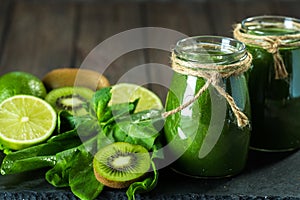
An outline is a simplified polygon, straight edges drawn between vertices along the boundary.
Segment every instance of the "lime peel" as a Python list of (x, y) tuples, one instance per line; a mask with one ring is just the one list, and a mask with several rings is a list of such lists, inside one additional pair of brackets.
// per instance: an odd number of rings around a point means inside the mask
[(35, 97), (43, 98), (46, 96), (47, 92), (45, 87), (42, 81), (36, 76), (32, 74), (26, 72), (18, 71), (13, 71), (0, 76), (0, 102), (1, 102), (6, 99), (15, 95), (22, 95), (20, 94), (28, 95), (37, 96)]

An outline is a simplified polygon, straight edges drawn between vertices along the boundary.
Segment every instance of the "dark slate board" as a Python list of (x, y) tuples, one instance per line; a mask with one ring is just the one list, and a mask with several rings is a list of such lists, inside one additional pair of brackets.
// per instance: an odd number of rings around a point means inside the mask
[[(251, 151), (249, 155), (248, 163), (244, 171), (240, 174), (234, 177), (223, 179), (217, 179), (213, 180), (205, 179), (198, 179), (182, 176), (174, 172), (169, 168), (161, 169), (159, 175), (159, 181), (157, 187), (152, 191), (148, 193), (137, 195), (137, 199), (229, 199), (245, 199), (249, 200), (254, 199), (300, 199), (300, 151), (285, 153), (260, 153)], [(0, 177), (0, 199), (77, 199), (68, 188), (56, 188), (47, 183), (44, 178), (44, 170), (15, 175), (3, 176)], [(103, 192), (99, 195), (98, 199), (126, 199), (125, 190), (116, 190), (105, 188)]]

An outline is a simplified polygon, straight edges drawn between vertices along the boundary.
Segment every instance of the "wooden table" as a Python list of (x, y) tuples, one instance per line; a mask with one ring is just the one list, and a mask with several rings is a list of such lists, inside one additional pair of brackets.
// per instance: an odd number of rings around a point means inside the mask
[[(165, 1), (161, 3), (141, 0), (131, 1), (87, 1), (79, 0), (75, 1), (61, 0), (0, 0), (0, 75), (12, 70), (21, 70), (30, 72), (40, 77), (50, 70), (59, 67), (79, 67), (84, 59), (94, 47), (109, 37), (126, 30), (141, 27), (162, 27), (179, 31), (189, 36), (200, 35), (220, 35), (232, 37), (232, 25), (249, 16), (268, 14), (275, 14), (296, 17), (300, 18), (299, 8), (300, 4), (299, 0), (258, 0), (248, 1), (242, 0), (231, 1), (225, 0), (215, 1), (175, 1)], [(142, 51), (130, 54), (116, 61), (112, 67), (120, 65), (125, 68), (148, 62), (166, 62), (166, 60), (162, 61), (155, 56), (150, 57), (149, 52)], [(110, 70), (111, 74), (107, 74), (112, 83), (116, 82), (117, 70)]]
[[(152, 2), (144, 0), (128, 1), (117, 1), (49, 0), (0, 0), (0, 75), (10, 71), (20, 70), (32, 73), (41, 78), (50, 70), (62, 67), (80, 67), (82, 63), (91, 50), (108, 38), (123, 31), (143, 27), (161, 27), (178, 31), (189, 36), (202, 35), (219, 35), (232, 37), (232, 25), (246, 17), (265, 14), (282, 15), (300, 18), (300, 0), (255, 0), (251, 1), (243, 0), (229, 1), (225, 0), (173, 1), (169, 0)], [(287, 155), (272, 156), (268, 155), (250, 155), (249, 164), (245, 173), (232, 179), (215, 181), (198, 180), (180, 177), (167, 169), (162, 170), (161, 177), (157, 189), (150, 193), (156, 199), (184, 198), (189, 199), (212, 198), (264, 198), (300, 198), (300, 178), (299, 169), (300, 165), (299, 152), (294, 152)], [(74, 198), (68, 190), (55, 189), (45, 183), (43, 179), (32, 180), (31, 176), (23, 175), (15, 180), (11, 177), (0, 177), (0, 197), (11, 197), (15, 195), (21, 198), (31, 198), (46, 194), (51, 197), (57, 192), (61, 192), (67, 198)], [(121, 56), (111, 64), (105, 73), (112, 84), (116, 83), (122, 75), (134, 67), (147, 63), (161, 63), (165, 65), (169, 65), (169, 52), (152, 49), (141, 49)], [(124, 191), (109, 191), (104, 191), (103, 198), (125, 198)], [(154, 86), (149, 86), (163, 98), (166, 92)], [(149, 78), (160, 75), (150, 72), (145, 75)]]

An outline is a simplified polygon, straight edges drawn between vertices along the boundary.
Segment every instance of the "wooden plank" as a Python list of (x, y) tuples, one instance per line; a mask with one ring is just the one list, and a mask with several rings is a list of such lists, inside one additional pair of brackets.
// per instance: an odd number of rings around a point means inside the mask
[(221, 35), (229, 37), (233, 37), (232, 35), (233, 25), (240, 22), (245, 18), (253, 16), (260, 15), (271, 14), (273, 11), (271, 3), (266, 1), (233, 1), (229, 2), (223, 1), (211, 1), (209, 4), (210, 15), (213, 22), (212, 25), (214, 30), (214, 34)]
[(183, 3), (179, 2), (173, 3), (175, 2), (169, 2), (167, 3), (148, 3), (144, 12), (148, 15), (146, 16), (147, 20), (147, 26), (151, 26), (162, 27), (172, 29), (183, 33), (189, 36), (208, 34), (212, 33), (211, 32), (210, 21), (208, 14), (207, 7), (207, 3), (203, 2), (197, 2), (199, 3), (191, 2), (185, 2)]
[(144, 14), (146, 15), (147, 21), (146, 20), (147, 26), (160, 27), (162, 27), (175, 30), (181, 32), (187, 35), (189, 31), (189, 27), (187, 26), (189, 19), (188, 21), (188, 16), (186, 12), (186, 4), (175, 3), (171, 3), (167, 2), (169, 3), (147, 3), (145, 9)]
[(8, 34), (4, 48), (1, 63), (1, 72), (4, 73), (10, 71), (17, 70), (28, 71), (40, 77), (53, 68), (61, 66), (68, 66), (70, 63), (72, 50), (74, 18), (75, 14), (75, 9), (73, 5), (47, 2), (29, 1), (17, 1), (12, 15), (10, 29), (8, 30)]
[(188, 35), (192, 36), (201, 35), (209, 35), (213, 34), (213, 30), (211, 25), (211, 21), (208, 8), (208, 3), (204, 2), (200, 3), (190, 3), (188, 4), (186, 12), (188, 17), (188, 25), (190, 30), (189, 31)]
[(300, 2), (295, 0), (288, 1), (282, 0), (272, 1), (272, 2), (264, 0), (260, 1), (256, 0), (254, 1), (233, 1), (229, 3), (224, 1), (211, 1), (209, 4), (210, 16), (213, 21), (212, 25), (214, 30), (214, 34), (220, 35), (224, 35), (232, 38), (232, 25), (241, 22), (243, 19), (254, 16), (267, 15), (283, 15), (287, 16), (300, 17), (299, 9)]
[[(0, 59), (1, 61), (1, 57), (3, 50), (4, 44), (6, 40), (7, 32), (8, 27), (9, 29), (10, 21), (10, 15), (12, 11), (13, 5), (14, 4), (10, 1), (8, 0), (4, 0), (0, 2)], [(2, 73), (0, 71), (0, 73), (1, 75)], [(1, 67), (0, 69), (1, 70)]]
[(8, 0), (2, 0), (0, 3), (0, 39), (1, 37), (0, 41), (3, 42), (2, 40), (6, 26), (8, 26), (9, 22), (9, 15), (11, 11), (12, 7), (12, 2)]
[(292, 17), (300, 19), (300, 14), (299, 10), (300, 6), (300, 1), (296, 0), (290, 1), (276, 0), (278, 1), (274, 2), (274, 6), (276, 9), (276, 10), (275, 14), (283, 16)]
[[(144, 58), (144, 54), (142, 50), (138, 50), (121, 55), (116, 55), (116, 57), (111, 64), (107, 63), (109, 58), (102, 58), (105, 57), (109, 57), (118, 53), (123, 49), (126, 53), (126, 48), (130, 48), (134, 41), (124, 40), (117, 44), (112, 41), (110, 46), (105, 48), (101, 59), (99, 55), (95, 60), (95, 64), (87, 64), (87, 60), (83, 65), (82, 62), (89, 56), (87, 59), (90, 60), (91, 54), (89, 54), (95, 47), (106, 40), (113, 40), (111, 37), (117, 34), (142, 26), (141, 22), (140, 9), (139, 3), (112, 3), (90, 4), (83, 4), (80, 11), (78, 37), (76, 45), (76, 57), (75, 66), (78, 67), (93, 69), (105, 74), (112, 84), (114, 84), (118, 82), (122, 76), (127, 76), (129, 71), (145, 62)], [(142, 72), (133, 77), (131, 76), (122, 82), (133, 82), (139, 84), (148, 80), (146, 72)], [(103, 50), (103, 46), (98, 46), (97, 50)]]
[(252, 2), (248, 1), (244, 1), (236, 2), (235, 12), (236, 20), (240, 21), (245, 18), (248, 17), (263, 15), (269, 15), (273, 13), (274, 11), (273, 3), (269, 1), (263, 1), (265, 0), (259, 1), (255, 0), (257, 1)]
[(211, 21), (211, 25), (213, 30), (212, 34), (215, 35), (231, 37), (232, 24), (234, 23), (235, 13), (235, 4), (234, 2), (220, 1), (210, 1), (208, 6), (209, 14)]
[[(167, 28), (172, 30), (181, 32), (187, 36), (206, 35), (211, 33), (210, 21), (206, 12), (206, 3), (174, 3), (158, 3), (154, 4), (148, 3), (146, 6), (144, 13), (146, 13), (146, 25), (150, 26)], [(159, 65), (156, 67), (160, 70), (149, 70), (149, 75), (152, 83), (156, 83), (151, 85), (151, 89), (159, 95), (164, 102), (165, 100), (169, 85), (172, 75), (172, 70), (163, 67)], [(158, 63), (169, 68), (170, 64), (170, 51), (166, 51), (150, 49), (146, 51), (147, 58), (147, 62), (152, 63)], [(166, 41), (170, 40), (174, 37), (174, 40), (170, 46), (170, 49), (175, 46), (176, 43), (179, 39), (173, 36), (169, 35), (162, 35), (161, 37), (165, 39)]]

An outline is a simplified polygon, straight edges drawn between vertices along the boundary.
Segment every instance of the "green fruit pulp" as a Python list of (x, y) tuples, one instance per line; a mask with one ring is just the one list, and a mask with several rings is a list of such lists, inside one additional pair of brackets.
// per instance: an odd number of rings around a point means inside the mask
[(109, 145), (99, 150), (94, 157), (93, 166), (97, 174), (111, 181), (124, 182), (134, 180), (142, 176), (149, 170), (151, 161), (150, 156), (147, 150), (143, 147), (139, 145), (135, 145), (123, 142), (117, 142)]
[(57, 112), (64, 110), (68, 111), (72, 114), (81, 115), (88, 113), (87, 112), (83, 106), (85, 106), (83, 104), (87, 103), (92, 97), (94, 93), (91, 89), (83, 87), (60, 87), (62, 88), (58, 88), (51, 91), (46, 95), (45, 100), (52, 105), (53, 109), (54, 107)]

